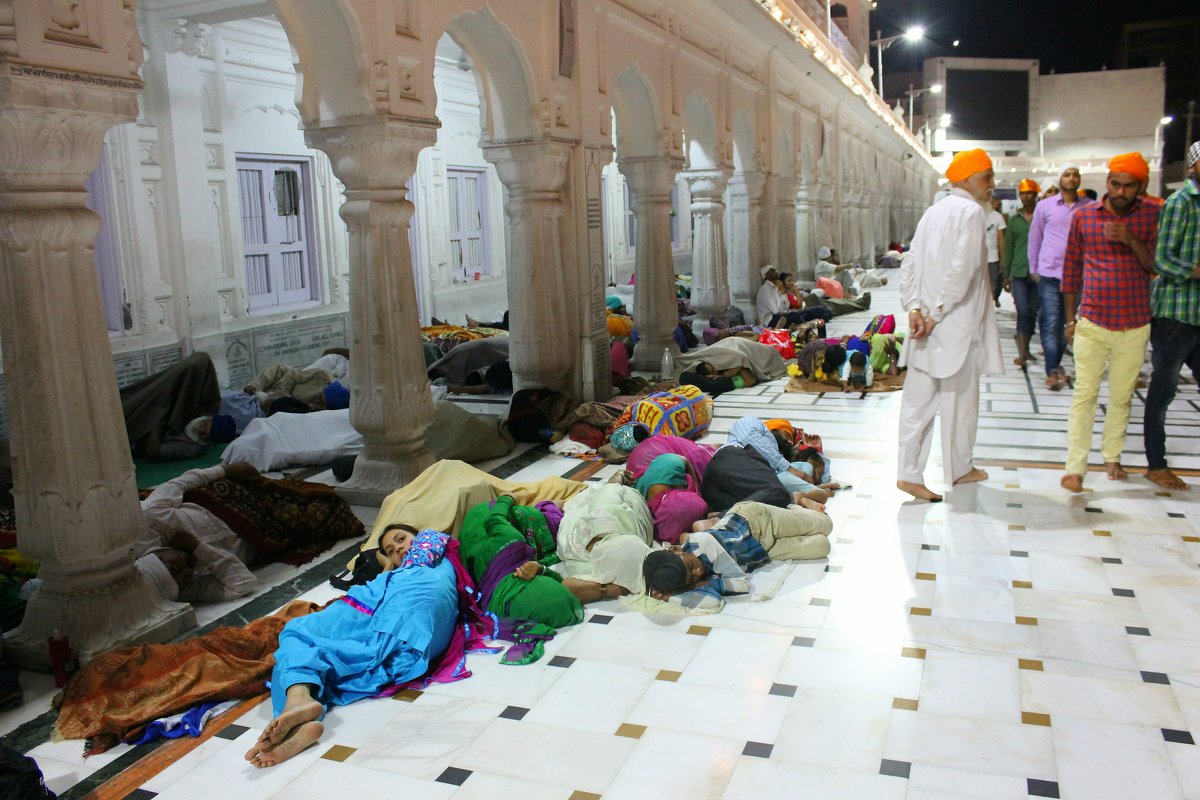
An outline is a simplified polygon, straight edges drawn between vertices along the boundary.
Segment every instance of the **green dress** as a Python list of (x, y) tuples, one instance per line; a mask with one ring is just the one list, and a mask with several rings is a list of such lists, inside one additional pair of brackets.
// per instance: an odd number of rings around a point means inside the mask
[[(536, 562), (547, 566), (558, 563), (554, 538), (543, 514), (535, 508), (517, 505), (512, 497), (500, 497), (490, 508), (487, 502), (471, 508), (464, 517), (459, 537), (461, 554), (465, 566), (475, 581), (482, 581), (492, 561), (502, 550), (513, 542), (524, 541), (534, 550)], [(583, 620), (584, 614), (581, 602), (563, 585), (561, 576), (553, 570), (548, 570), (529, 581), (524, 581), (511, 574), (498, 583), (487, 608), (499, 616), (532, 620), (556, 628), (575, 624)]]

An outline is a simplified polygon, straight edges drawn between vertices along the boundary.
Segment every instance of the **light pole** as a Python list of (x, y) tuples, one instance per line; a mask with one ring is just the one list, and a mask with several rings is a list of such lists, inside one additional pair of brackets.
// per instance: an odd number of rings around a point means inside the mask
[(878, 92), (881, 98), (883, 95), (883, 75), (882, 52), (897, 41), (904, 40), (914, 43), (924, 38), (925, 29), (921, 26), (913, 26), (903, 33), (888, 37), (882, 37), (882, 30), (877, 30), (877, 38), (870, 43), (877, 47), (877, 66)]
[(1048, 131), (1053, 132), (1058, 130), (1060, 126), (1060, 122), (1055, 120), (1050, 122), (1038, 128), (1039, 144), (1039, 158), (1044, 158), (1044, 134)]
[(1154, 157), (1161, 158), (1161, 135), (1163, 128), (1175, 121), (1173, 116), (1168, 115), (1162, 117), (1156, 125), (1154, 141)]
[(941, 83), (935, 83), (928, 87), (919, 89), (915, 89), (912, 83), (906, 93), (908, 97), (908, 120), (910, 131), (912, 131), (912, 127), (914, 116), (914, 98), (928, 92), (929, 93), (938, 94), (944, 89)]

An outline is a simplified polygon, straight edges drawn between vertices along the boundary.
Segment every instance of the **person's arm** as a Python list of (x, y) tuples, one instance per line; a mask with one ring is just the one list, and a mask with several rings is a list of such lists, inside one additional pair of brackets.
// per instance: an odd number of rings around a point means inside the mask
[(999, 260), (1003, 264), (1005, 257), (1005, 250), (1007, 225), (1002, 214), (996, 234)]
[(515, 500), (513, 496), (506, 494), (501, 494), (495, 501), (493, 507), (484, 520), (484, 528), (490, 539), (498, 536), (510, 537), (515, 531), (520, 539), (524, 538), (511, 523), (511, 515)]
[(1065, 335), (1069, 343), (1073, 340), (1079, 296), (1082, 288), (1084, 236), (1080, 224), (1080, 218), (1077, 214), (1072, 216), (1063, 263), (1063, 272), (1061, 284), (1065, 318)]
[(972, 285), (972, 275), (982, 267), (979, 260), (985, 250), (983, 238), (986, 233), (982, 208), (975, 207), (968, 210), (964, 218), (955, 221), (957, 232), (950, 263), (944, 274), (935, 303), (928, 311), (928, 316), (932, 317), (934, 323), (940, 322), (945, 315), (961, 303)]
[(1187, 233), (1187, 208), (1185, 202), (1173, 202), (1174, 197), (1166, 203), (1161, 215), (1155, 252), (1155, 269), (1161, 275), (1177, 279), (1200, 279), (1200, 264), (1185, 262), (1181, 256)]
[(1109, 222), (1104, 225), (1103, 232), (1106, 240), (1123, 244), (1130, 249), (1143, 269), (1153, 272), (1155, 260), (1155, 247), (1153, 241), (1144, 241), (1137, 237), (1125, 222)]
[(866, 365), (865, 372), (865, 387), (869, 389), (872, 385), (873, 379), (873, 368), (868, 358)]
[(1001, 264), (1002, 276), (1006, 283), (1011, 280), (1012, 263), (1014, 250), (1015, 231), (1011, 225), (1005, 228), (1002, 243), (1000, 260)]
[(191, 580), (180, 589), (179, 600), (187, 602), (213, 602), (241, 597), (253, 591), (258, 585), (257, 578), (232, 554), (199, 541), (193, 552), (196, 562), (195, 572)]
[(1033, 213), (1028, 236), (1027, 249), (1030, 277), (1037, 277), (1037, 267), (1043, 236), (1043, 231), (1045, 222), (1042, 205), (1040, 202)]
[(180, 507), (185, 492), (204, 486), (225, 476), (226, 468), (223, 464), (207, 468), (187, 471), (178, 477), (160, 485), (141, 503), (144, 512), (162, 509), (171, 509)]

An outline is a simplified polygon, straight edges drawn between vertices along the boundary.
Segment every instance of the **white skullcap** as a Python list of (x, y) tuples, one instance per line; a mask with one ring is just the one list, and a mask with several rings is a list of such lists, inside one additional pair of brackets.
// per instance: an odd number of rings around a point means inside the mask
[(827, 246), (823, 246), (818, 249), (818, 258), (822, 259), (826, 259), (830, 257), (832, 253), (831, 249)]

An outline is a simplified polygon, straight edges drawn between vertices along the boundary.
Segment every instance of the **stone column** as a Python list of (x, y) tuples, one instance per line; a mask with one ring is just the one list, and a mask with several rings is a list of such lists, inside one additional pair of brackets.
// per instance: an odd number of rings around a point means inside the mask
[(790, 175), (774, 175), (773, 180), (773, 205), (772, 210), (775, 239), (774, 256), (775, 260), (773, 264), (780, 273), (795, 273), (797, 265), (796, 234), (796, 199), (797, 181), (795, 177)]
[(426, 428), (433, 419), (433, 406), (422, 353), (416, 297), (408, 234), (414, 207), (408, 199), (405, 185), (414, 172), (419, 151), (436, 142), (436, 123), (378, 120), (356, 125), (307, 129), (305, 135), (307, 144), (328, 154), (333, 172), (344, 185), (346, 200), (339, 211), (347, 226), (349, 247), (350, 348), (353, 362), (350, 409), (351, 424), (363, 435), (364, 447), (356, 462), (352, 477), (338, 489), (349, 502), (378, 505), (386, 494), (408, 483), (435, 460), (423, 441)]
[(633, 194), (633, 206), (637, 228), (635, 267), (634, 315), (640, 338), (635, 347), (632, 365), (635, 369), (658, 372), (664, 347), (678, 356), (679, 350), (671, 335), (678, 322), (670, 231), (671, 191), (682, 161), (669, 157), (646, 157), (618, 158), (618, 166)]
[(40, 564), (41, 587), (31, 596), (22, 624), (5, 638), (5, 658), (13, 665), (44, 669), (48, 664), (47, 639), (56, 630), (68, 636), (82, 662), (111, 647), (138, 642), (162, 642), (196, 625), (191, 606), (164, 601), (133, 565), (132, 548), (145, 532), (95, 271), (94, 244), (101, 220), (87, 208), (84, 181), (99, 162), (102, 138), (110, 125), (135, 119), (140, 82), (134, 73), (112, 80), (53, 67), (39, 74), (0, 60), (4, 78), (0, 83), (0, 329), (7, 389), (19, 550)]
[(815, 268), (816, 252), (819, 246), (814, 243), (813, 220), (815, 193), (810, 183), (804, 181), (798, 188), (796, 196), (796, 218), (798, 261), (795, 275), (798, 284), (803, 288), (810, 288), (815, 285)]
[(500, 180), (508, 191), (505, 209), (508, 225), (507, 279), (511, 345), (510, 358), (515, 388), (546, 387), (565, 389), (574, 363), (573, 341), (565, 296), (560, 222), (564, 209), (563, 187), (571, 145), (564, 142), (486, 146), (484, 157), (496, 167)]
[(767, 174), (760, 172), (744, 172), (734, 176), (745, 196), (745, 229), (739, 231), (739, 240), (744, 242), (744, 252), (741, 256), (745, 263), (737, 262), (729, 269), (729, 279), (734, 303), (747, 312), (747, 318), (752, 317), (755, 297), (760, 282), (758, 271), (769, 257), (770, 248), (765, 231), (764, 195), (767, 184)]
[(691, 212), (694, 222), (692, 245), (692, 303), (696, 310), (698, 320), (706, 322), (713, 316), (723, 318), (730, 303), (730, 288), (727, 270), (724, 225), (725, 206), (724, 194), (729, 178), (729, 171), (719, 170), (689, 170), (684, 173), (691, 195)]

